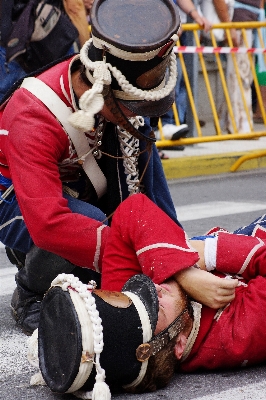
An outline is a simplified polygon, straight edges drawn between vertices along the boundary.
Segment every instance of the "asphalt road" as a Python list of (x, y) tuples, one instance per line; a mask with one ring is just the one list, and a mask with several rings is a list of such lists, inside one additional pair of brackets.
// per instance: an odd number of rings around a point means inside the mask
[[(244, 173), (228, 174), (214, 177), (180, 180), (176, 182), (169, 182), (169, 186), (179, 218), (190, 237), (205, 232), (213, 226), (221, 226), (231, 231), (250, 222), (260, 215), (266, 213), (265, 189), (266, 169)], [(14, 324), (10, 314), (10, 302), (14, 286), (15, 267), (11, 266), (5, 255), (4, 248), (0, 249), (0, 299), (1, 303), (0, 312), (0, 352), (1, 356), (0, 369), (0, 400), (43, 400), (71, 400), (77, 398), (72, 395), (60, 395), (51, 393), (47, 387), (34, 387), (29, 385), (30, 377), (37, 371), (27, 362), (27, 339)], [(111, 396), (115, 400), (154, 400), (173, 399), (196, 400), (244, 400), (251, 399), (266, 400), (266, 366), (259, 366), (255, 368), (232, 371), (223, 371), (214, 373), (186, 374), (176, 375), (168, 387), (157, 392), (139, 395), (119, 394)]]

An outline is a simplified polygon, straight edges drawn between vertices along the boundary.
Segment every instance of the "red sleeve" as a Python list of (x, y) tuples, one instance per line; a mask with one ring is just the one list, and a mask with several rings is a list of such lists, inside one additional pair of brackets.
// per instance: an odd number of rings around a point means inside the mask
[(54, 117), (42, 103), (24, 89), (20, 89), (13, 96), (6, 108), (2, 121), (2, 127), (9, 132), (4, 150), (10, 169), (12, 179), (19, 205), (27, 227), (35, 245), (41, 248), (59, 255), (79, 266), (93, 268), (98, 263), (100, 268), (103, 250), (109, 232), (109, 228), (97, 221), (79, 214), (71, 212), (67, 205), (67, 200), (62, 197), (62, 183), (60, 179), (58, 165), (67, 156), (69, 149), (69, 142), (68, 137)]
[(245, 279), (249, 280), (259, 275), (266, 276), (266, 246), (264, 241), (257, 237), (224, 233), (220, 232), (218, 236), (216, 262), (216, 271), (234, 274), (241, 274)]
[(125, 282), (133, 275), (139, 273), (143, 273), (150, 277), (154, 283), (159, 284), (171, 277), (180, 270), (193, 266), (199, 259), (198, 253), (190, 246), (185, 232), (166, 214), (146, 196), (142, 194), (134, 194), (119, 205), (113, 217), (111, 231), (105, 248), (102, 273), (102, 288), (112, 290), (121, 290)]

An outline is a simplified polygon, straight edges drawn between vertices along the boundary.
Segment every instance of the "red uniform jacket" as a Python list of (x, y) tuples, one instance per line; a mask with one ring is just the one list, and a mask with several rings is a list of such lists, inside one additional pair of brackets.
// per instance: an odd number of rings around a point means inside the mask
[[(107, 180), (107, 194), (98, 201), (91, 188), (91, 184), (78, 161), (76, 151), (67, 133), (53, 115), (40, 100), (24, 88), (19, 88), (0, 112), (0, 177), (11, 178), (14, 186), (19, 206), (30, 235), (35, 245), (60, 256), (79, 266), (102, 270), (101, 266), (103, 251), (110, 228), (95, 219), (73, 212), (69, 209), (67, 200), (62, 196), (62, 184), (81, 183), (83, 187), (78, 191), (86, 194), (79, 198), (97, 207), (108, 215), (113, 212), (119, 203), (129, 195), (127, 180), (128, 176), (121, 157), (116, 160), (108, 155), (113, 151), (120, 151), (119, 141), (115, 131), (116, 126), (108, 122), (103, 135), (102, 149), (108, 153), (99, 160), (99, 165)], [(137, 168), (142, 179), (142, 184), (146, 194), (178, 224), (174, 207), (166, 181), (160, 159), (154, 145), (150, 159), (145, 149), (145, 142), (139, 141), (140, 154), (137, 160)], [(47, 84), (72, 111), (75, 107), (75, 101), (70, 78), (70, 66), (79, 56), (75, 56), (68, 60), (60, 63), (40, 74), (38, 78)], [(148, 135), (149, 126), (145, 124), (143, 128)]]
[[(71, 180), (81, 167), (77, 163), (75, 150), (67, 134), (51, 112), (46, 108), (42, 102), (24, 88), (20, 88), (13, 95), (4, 110), (0, 111), (1, 130), (0, 139), (0, 173), (5, 177), (12, 178), (19, 205), (27, 227), (36, 246), (57, 254), (67, 259), (78, 266), (94, 268), (96, 257), (101, 262), (103, 248), (110, 228), (95, 220), (76, 213), (72, 213), (67, 205), (67, 200), (62, 197), (62, 181)], [(69, 79), (71, 58), (46, 71), (37, 77), (51, 87), (66, 104), (73, 109), (73, 100), (71, 96), (71, 85)]]
[[(221, 273), (241, 274), (244, 279), (240, 282), (246, 282), (247, 286), (242, 285), (236, 288), (236, 297), (224, 310), (214, 310), (203, 306), (201, 312), (200, 319), (195, 320), (198, 330), (197, 336), (193, 341), (190, 353), (181, 365), (181, 371), (190, 372), (201, 369), (231, 368), (255, 364), (266, 360), (266, 320), (265, 316), (266, 304), (266, 244), (266, 232), (258, 226), (253, 236), (236, 235), (219, 231), (218, 236), (216, 271), (221, 277), (225, 275)], [(103, 262), (102, 289), (121, 290), (125, 281), (135, 274), (144, 273), (150, 277), (154, 282), (159, 284), (179, 271), (194, 265), (198, 259), (197, 253), (189, 246), (185, 233), (160, 210), (144, 196), (139, 194), (131, 197), (119, 206), (115, 214), (112, 224), (111, 233), (106, 245)], [(127, 215), (131, 215), (130, 221)]]

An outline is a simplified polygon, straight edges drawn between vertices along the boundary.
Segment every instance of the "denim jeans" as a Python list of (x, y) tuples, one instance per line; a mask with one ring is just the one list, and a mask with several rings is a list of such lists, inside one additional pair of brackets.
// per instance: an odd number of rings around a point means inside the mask
[[(175, 88), (175, 101), (178, 113), (180, 124), (186, 123), (185, 122), (187, 107), (187, 92), (180, 61), (178, 56), (176, 59), (177, 73), (177, 80)], [(171, 108), (167, 113), (162, 116), (162, 125), (169, 124), (175, 124), (174, 116)], [(186, 46), (186, 32), (183, 32), (180, 39), (181, 46)]]

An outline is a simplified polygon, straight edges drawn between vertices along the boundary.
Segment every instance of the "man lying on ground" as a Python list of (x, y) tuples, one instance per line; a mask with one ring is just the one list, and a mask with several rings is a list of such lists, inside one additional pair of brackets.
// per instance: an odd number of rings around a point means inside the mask
[[(190, 331), (179, 335), (176, 341), (175, 352), (177, 359), (181, 360), (180, 371), (190, 372), (200, 369), (230, 368), (257, 364), (266, 360), (266, 350), (264, 344), (266, 332), (266, 322), (264, 316), (264, 309), (266, 305), (265, 279), (266, 275), (266, 230), (263, 226), (265, 222), (263, 217), (259, 218), (256, 223), (251, 224), (253, 229), (252, 236), (233, 234), (218, 228), (211, 231), (204, 241), (195, 240), (187, 241), (187, 247), (180, 245), (180, 228), (173, 224), (169, 218), (143, 195), (137, 195), (130, 198), (119, 207), (114, 217), (110, 237), (104, 253), (104, 265), (102, 273), (102, 289), (120, 290), (124, 282), (131, 276), (141, 272), (149, 276), (157, 286), (160, 305), (159, 318), (162, 313), (166, 322), (157, 328), (162, 329), (174, 319), (174, 305), (179, 296), (173, 287), (177, 281), (191, 297), (194, 311), (193, 324)], [(200, 256), (193, 264), (193, 249), (197, 249)], [(128, 215), (133, 217), (128, 225)], [(191, 266), (186, 261), (190, 258)]]
[[(230, 233), (220, 229), (213, 230), (202, 240), (189, 240), (183, 230), (179, 227), (162, 211), (144, 195), (137, 194), (130, 197), (120, 205), (114, 215), (111, 232), (106, 245), (103, 260), (102, 289), (120, 291), (128, 280), (137, 274), (143, 273), (151, 278), (155, 284), (159, 305), (158, 320), (152, 337), (171, 331), (171, 326), (177, 318), (180, 325), (165, 347), (161, 347), (160, 351), (149, 358), (149, 349), (145, 360), (150, 358), (147, 372), (138, 383), (125, 390), (136, 392), (158, 389), (158, 376), (162, 369), (161, 360), (165, 354), (166, 365), (172, 364), (166, 374), (170, 372), (164, 384), (171, 378), (175, 364), (179, 361), (179, 371), (190, 372), (200, 369), (212, 369), (237, 367), (257, 364), (266, 360), (266, 352), (264, 345), (266, 323), (263, 312), (266, 303), (265, 288), (265, 249), (266, 232), (263, 227), (264, 219), (260, 218), (254, 225), (252, 236)], [(193, 312), (189, 312), (189, 303), (181, 287), (190, 295)], [(104, 334), (109, 335), (108, 329)]]

